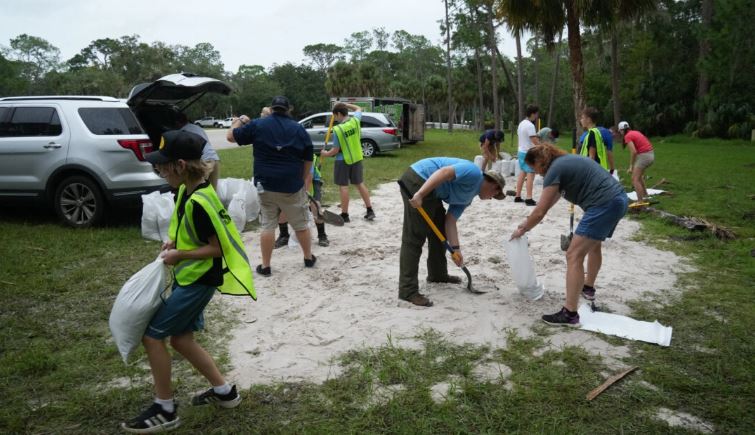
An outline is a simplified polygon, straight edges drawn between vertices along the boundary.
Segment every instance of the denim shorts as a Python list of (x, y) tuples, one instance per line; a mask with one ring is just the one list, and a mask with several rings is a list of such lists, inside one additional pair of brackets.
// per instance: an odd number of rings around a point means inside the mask
[(518, 154), (518, 160), (519, 166), (522, 171), (526, 173), (534, 173), (534, 170), (529, 166), (525, 163), (525, 160), (526, 152), (523, 152), (519, 151)]
[(190, 332), (202, 330), (204, 325), (203, 311), (215, 293), (216, 287), (200, 284), (194, 284), (186, 286), (179, 286), (175, 281), (171, 294), (160, 307), (147, 328), (144, 335), (156, 339), (163, 339), (170, 336), (178, 336)]
[(603, 241), (607, 238), (611, 238), (618, 223), (625, 214), (628, 208), (628, 197), (623, 193), (616, 196), (603, 206), (597, 206), (589, 208), (584, 214), (575, 232), (577, 235), (595, 240)]

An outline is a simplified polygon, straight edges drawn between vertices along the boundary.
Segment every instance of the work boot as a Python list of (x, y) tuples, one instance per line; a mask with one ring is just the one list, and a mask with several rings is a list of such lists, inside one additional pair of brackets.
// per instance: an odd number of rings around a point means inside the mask
[(288, 245), (289, 241), (289, 236), (280, 235), (276, 240), (274, 245), (274, 249), (277, 249)]
[(461, 284), (462, 280), (459, 276), (448, 275), (446, 278), (438, 280), (431, 279), (430, 277), (427, 277), (426, 280), (429, 283), (446, 283), (457, 284)]
[(404, 300), (418, 306), (429, 307), (430, 307), (434, 304), (429, 299), (420, 293), (415, 293), (410, 297)]

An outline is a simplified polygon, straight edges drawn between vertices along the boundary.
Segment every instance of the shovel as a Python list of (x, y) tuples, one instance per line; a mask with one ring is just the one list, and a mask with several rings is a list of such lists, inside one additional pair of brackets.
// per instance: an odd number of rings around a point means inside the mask
[(328, 210), (322, 210), (319, 203), (310, 195), (308, 193), (308, 197), (311, 203), (314, 204), (319, 219), (321, 219), (326, 223), (336, 226), (344, 226), (344, 221), (343, 217), (339, 215)]
[[(428, 225), (433, 231), (444, 246), (454, 259), (457, 259), (459, 254), (453, 250), (444, 235), (439, 230), (427, 214), (423, 207), (419, 206), (417, 209)], [(483, 294), (487, 292), (475, 290), (472, 286), (472, 280), (471, 275), (467, 267), (462, 264), (461, 268), (467, 277), (467, 290), (474, 294)], [(405, 185), (401, 180), (397, 180), (401, 189), (408, 199), (412, 198), (413, 196)]]
[[(573, 235), (574, 213), (574, 205), (572, 202), (570, 205), (570, 231), (568, 235), (561, 235), (560, 241), (561, 251), (567, 251), (570, 245)], [(572, 154), (576, 154), (576, 129), (572, 133)]]

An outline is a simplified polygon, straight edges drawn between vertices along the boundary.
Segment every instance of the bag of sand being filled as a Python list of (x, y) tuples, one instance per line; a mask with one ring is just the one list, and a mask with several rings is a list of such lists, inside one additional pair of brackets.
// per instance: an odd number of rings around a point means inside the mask
[(514, 281), (520, 293), (529, 300), (534, 301), (540, 299), (543, 295), (544, 289), (541, 283), (539, 283), (536, 277), (534, 267), (534, 262), (528, 251), (528, 240), (526, 235), (519, 238), (504, 242), (505, 249), (507, 253), (508, 260)]

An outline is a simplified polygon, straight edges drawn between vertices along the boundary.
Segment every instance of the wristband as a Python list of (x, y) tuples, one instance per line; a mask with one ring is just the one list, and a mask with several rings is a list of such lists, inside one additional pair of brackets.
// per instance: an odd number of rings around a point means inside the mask
[(460, 246), (456, 245), (457, 246), (451, 246), (452, 250), (457, 251), (461, 250), (460, 249)]

